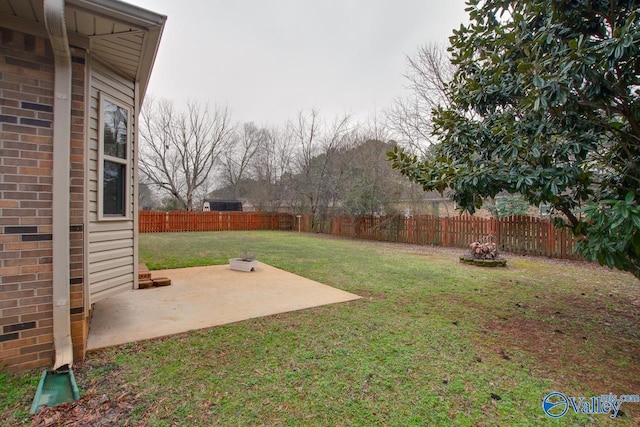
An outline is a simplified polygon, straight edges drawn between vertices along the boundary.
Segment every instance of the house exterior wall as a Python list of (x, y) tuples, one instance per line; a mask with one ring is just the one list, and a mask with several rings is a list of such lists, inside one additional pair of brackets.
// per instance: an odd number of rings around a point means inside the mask
[[(136, 253), (134, 240), (135, 232), (134, 222), (137, 214), (134, 203), (137, 199), (135, 184), (136, 152), (135, 130), (134, 125), (135, 83), (120, 76), (99, 63), (93, 62), (91, 66), (89, 107), (88, 146), (88, 193), (87, 210), (89, 233), (88, 249), (89, 299), (91, 304), (121, 291), (130, 289), (137, 286), (137, 266), (135, 260)], [(131, 124), (128, 129), (129, 133), (128, 157), (131, 161), (127, 170), (127, 218), (123, 219), (100, 218), (100, 171), (101, 147), (100, 134), (101, 130), (100, 107), (101, 98), (106, 95), (115, 102), (124, 106), (130, 110)]]
[[(456, 217), (461, 215), (461, 211), (457, 209), (455, 203), (451, 200), (443, 198), (441, 199), (434, 199), (419, 201), (399, 203), (393, 206), (396, 212), (403, 213), (410, 216), (423, 215), (431, 215), (441, 217)], [(497, 217), (491, 211), (486, 208), (491, 202), (486, 200), (482, 208), (476, 210), (473, 216), (484, 218), (493, 218)], [(524, 215), (536, 218), (543, 218), (544, 216), (541, 212), (540, 208), (531, 205), (528, 210)]]
[(78, 359), (84, 356), (88, 326), (84, 300), (84, 175), (85, 155), (84, 144), (85, 122), (85, 52), (72, 48), (72, 112), (70, 162), (70, 230), (52, 230), (52, 146), (54, 67), (53, 57), (48, 39), (0, 28), (0, 276), (0, 363), (12, 371), (53, 364), (52, 291), (52, 239), (54, 234), (62, 233), (70, 239), (70, 264), (71, 328), (74, 353)]
[(454, 207), (454, 201), (442, 198), (440, 199), (419, 200), (398, 202), (392, 206), (393, 211), (407, 216), (426, 215), (430, 215), (442, 217), (449, 217), (456, 216), (460, 214)]

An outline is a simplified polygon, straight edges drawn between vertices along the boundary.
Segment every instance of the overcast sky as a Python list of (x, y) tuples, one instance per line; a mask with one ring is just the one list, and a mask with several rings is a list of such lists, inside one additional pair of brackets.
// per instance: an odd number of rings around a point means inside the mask
[(389, 106), (393, 99), (401, 95), (406, 82), (402, 75), (406, 70), (406, 55), (413, 55), (419, 46), (429, 42), (446, 43), (453, 29), (467, 21), (464, 0), (124, 0), (168, 17), (148, 91), (152, 96), (168, 98), (182, 105), (188, 100), (228, 106), (235, 121), (253, 121), (260, 125), (282, 125), (302, 110), (315, 109), (328, 119), (348, 112), (362, 118), (375, 111), (380, 112)]

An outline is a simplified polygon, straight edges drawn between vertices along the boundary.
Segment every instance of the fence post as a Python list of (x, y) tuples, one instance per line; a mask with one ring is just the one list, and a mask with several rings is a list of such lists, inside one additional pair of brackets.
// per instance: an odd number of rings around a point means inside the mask
[(552, 222), (553, 221), (548, 221), (547, 226), (547, 256), (552, 257), (554, 257), (553, 256), (555, 252), (555, 228)]
[(442, 239), (442, 246), (446, 247), (448, 242), (447, 243), (448, 223), (448, 219), (446, 216), (445, 218), (441, 218)]
[(493, 236), (494, 242), (496, 245), (496, 247), (499, 247), (500, 237), (500, 227), (499, 220), (496, 218), (491, 218), (491, 222), (490, 225), (491, 229), (491, 233)]

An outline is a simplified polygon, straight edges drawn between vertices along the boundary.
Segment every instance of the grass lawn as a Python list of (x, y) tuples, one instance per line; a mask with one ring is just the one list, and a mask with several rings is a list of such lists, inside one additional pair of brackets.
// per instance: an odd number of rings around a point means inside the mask
[[(575, 414), (573, 409), (557, 421), (545, 416), (540, 405), (544, 396), (553, 391), (586, 398), (608, 394), (640, 394), (640, 282), (629, 275), (586, 264), (508, 255), (508, 268), (489, 269), (459, 264), (458, 257), (463, 251), (419, 246), (347, 240), (316, 235), (279, 232), (153, 233), (140, 235), (140, 260), (153, 269), (225, 263), (227, 259), (248, 252), (256, 253), (262, 262), (362, 296), (361, 300), (268, 317), (90, 353), (74, 371), (84, 397), (83, 405), (104, 409), (105, 425), (202, 426), (223, 425), (385, 425), (394, 426), (455, 425), (507, 426), (554, 425), (640, 425), (640, 403), (623, 403), (619, 416)], [(18, 375), (0, 374), (0, 415), (11, 425), (29, 425), (28, 411), (41, 370)]]

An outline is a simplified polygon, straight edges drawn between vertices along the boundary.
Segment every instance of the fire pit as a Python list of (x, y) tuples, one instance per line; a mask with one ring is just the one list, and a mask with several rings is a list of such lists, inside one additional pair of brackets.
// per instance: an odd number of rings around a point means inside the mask
[(506, 259), (499, 256), (497, 246), (493, 241), (493, 235), (488, 235), (482, 243), (477, 241), (470, 244), (470, 249), (468, 253), (460, 257), (460, 261), (467, 264), (488, 267), (506, 266)]

